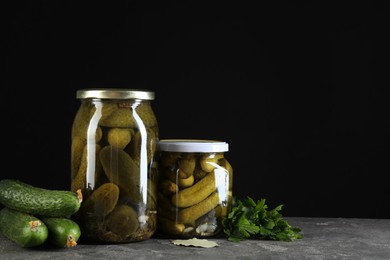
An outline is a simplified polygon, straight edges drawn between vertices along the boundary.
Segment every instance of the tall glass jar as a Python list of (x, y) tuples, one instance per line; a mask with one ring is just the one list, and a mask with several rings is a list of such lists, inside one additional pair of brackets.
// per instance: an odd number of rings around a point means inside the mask
[(223, 228), (222, 223), (223, 218), (231, 211), (232, 201), (233, 169), (229, 162), (225, 157), (225, 154), (228, 150), (228, 144), (224, 142), (209, 140), (185, 140), (167, 139), (158, 141), (158, 159), (159, 179), (157, 187), (158, 205), (158, 234), (163, 236), (180, 238), (207, 237), (217, 236)]
[(82, 240), (93, 242), (112, 243), (119, 243), (140, 241), (150, 238), (156, 230), (157, 174), (155, 155), (159, 134), (158, 124), (150, 102), (154, 99), (154, 92), (142, 90), (122, 89), (106, 89), (84, 89), (78, 90), (76, 96), (81, 102), (73, 122), (71, 136), (71, 191), (82, 190), (83, 200), (79, 211), (71, 217), (79, 224), (82, 234)]

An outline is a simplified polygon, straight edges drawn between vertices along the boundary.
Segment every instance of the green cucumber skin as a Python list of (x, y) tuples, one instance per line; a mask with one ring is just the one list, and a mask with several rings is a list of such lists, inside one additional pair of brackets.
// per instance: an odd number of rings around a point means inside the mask
[(79, 210), (81, 202), (75, 192), (63, 190), (51, 190), (33, 186), (18, 180), (8, 179), (0, 180), (0, 203), (9, 208), (38, 216), (59, 217), (67, 217), (73, 214)]
[(67, 243), (70, 235), (72, 240), (76, 243), (72, 246), (76, 245), (78, 240), (81, 235), (81, 232), (78, 224), (72, 220), (67, 218), (44, 217), (40, 217), (47, 227), (49, 232), (49, 236), (48, 241), (53, 245), (62, 248), (73, 247)]
[[(9, 239), (22, 247), (33, 247), (38, 246), (42, 244), (47, 240), (48, 236), (48, 229), (46, 225), (39, 219), (27, 213), (21, 212), (5, 207), (0, 210), (0, 232)], [(38, 221), (40, 225), (35, 228), (32, 228), (30, 222), (32, 221)]]

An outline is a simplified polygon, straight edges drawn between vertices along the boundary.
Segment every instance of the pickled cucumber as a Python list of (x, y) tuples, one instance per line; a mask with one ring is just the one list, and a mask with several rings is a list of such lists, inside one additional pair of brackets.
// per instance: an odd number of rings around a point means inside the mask
[[(85, 145), (82, 156), (79, 168), (71, 183), (71, 190), (74, 191), (81, 189), (83, 190), (89, 188), (89, 186), (87, 182), (87, 172), (91, 172), (94, 173), (94, 178), (95, 182), (97, 182), (100, 176), (102, 171), (102, 167), (100, 161), (99, 156), (98, 156), (101, 149), (100, 145), (99, 144), (95, 144), (95, 154), (93, 155), (88, 154), (88, 151), (91, 151), (92, 149), (88, 150), (86, 145)], [(88, 162), (94, 162), (94, 166), (92, 166), (88, 165)]]
[(92, 193), (82, 204), (79, 213), (85, 215), (92, 215), (99, 219), (102, 219), (114, 210), (119, 198), (119, 189), (117, 185), (113, 183), (104, 183), (99, 187), (95, 190)]
[(194, 157), (190, 157), (188, 158), (181, 158), (178, 162), (178, 177), (181, 178), (185, 179), (193, 175), (195, 168), (196, 164), (196, 160)]
[[(140, 168), (128, 154), (124, 151), (114, 146), (109, 145), (102, 148), (100, 152), (100, 158), (103, 168), (103, 169), (109, 180), (119, 186), (120, 190), (124, 193), (127, 194), (135, 200), (138, 201), (140, 200)], [(111, 159), (115, 157), (115, 160)]]
[(137, 123), (135, 121), (133, 117), (132, 111), (130, 108), (126, 107), (120, 107), (116, 104), (105, 104), (103, 107), (102, 112), (102, 116), (99, 122), (99, 125), (107, 127), (115, 128), (117, 127), (122, 128), (126, 127), (127, 128), (133, 128), (137, 127)]
[(107, 140), (110, 145), (117, 147), (120, 149), (124, 149), (130, 142), (135, 131), (130, 128), (110, 128), (108, 131), (107, 136)]
[(142, 136), (141, 131), (137, 131), (134, 135), (129, 145), (128, 152), (130, 155), (134, 160), (134, 161), (139, 162), (140, 159), (141, 147), (142, 140), (144, 140), (145, 146), (146, 144), (147, 156), (147, 163), (150, 163), (153, 159), (154, 154), (155, 154), (157, 143), (157, 136), (154, 132), (154, 131), (147, 127), (146, 132), (146, 136)]
[(214, 171), (208, 174), (208, 175), (192, 186), (188, 188), (182, 190), (178, 192), (172, 196), (171, 202), (178, 207), (188, 207), (198, 203), (207, 198), (210, 194), (216, 190), (215, 172)]
[(136, 232), (139, 226), (138, 216), (136, 211), (133, 208), (126, 205), (118, 205), (108, 217), (106, 221), (107, 226), (109, 230), (113, 232), (123, 238), (125, 238), (135, 232)]
[(152, 127), (157, 125), (157, 120), (154, 113), (153, 112), (150, 103), (144, 102), (146, 103), (140, 103), (137, 107), (136, 105), (135, 111), (139, 116), (142, 120), (146, 127)]

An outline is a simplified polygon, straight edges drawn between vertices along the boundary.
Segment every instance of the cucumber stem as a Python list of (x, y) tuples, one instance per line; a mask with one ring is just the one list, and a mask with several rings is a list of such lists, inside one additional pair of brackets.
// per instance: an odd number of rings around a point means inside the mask
[(83, 199), (83, 196), (81, 190), (82, 189), (78, 189), (76, 192), (79, 203), (81, 203)]
[(67, 238), (66, 247), (73, 247), (77, 245), (77, 243), (74, 239), (72, 235), (68, 235)]
[(31, 231), (35, 232), (37, 231), (39, 226), (41, 226), (42, 223), (40, 221), (36, 220), (34, 221), (29, 221), (29, 224)]

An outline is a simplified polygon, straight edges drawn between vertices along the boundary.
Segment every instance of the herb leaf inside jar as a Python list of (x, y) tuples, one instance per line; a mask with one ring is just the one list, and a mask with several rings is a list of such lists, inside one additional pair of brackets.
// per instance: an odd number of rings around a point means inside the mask
[(301, 229), (295, 226), (291, 226), (282, 216), (280, 212), (283, 205), (280, 205), (269, 211), (265, 198), (261, 199), (256, 202), (248, 196), (245, 200), (238, 200), (234, 197), (232, 211), (223, 219), (222, 224), (224, 229), (224, 233), (228, 236), (228, 241), (238, 242), (247, 239), (259, 239), (285, 241), (293, 241), (302, 238)]

